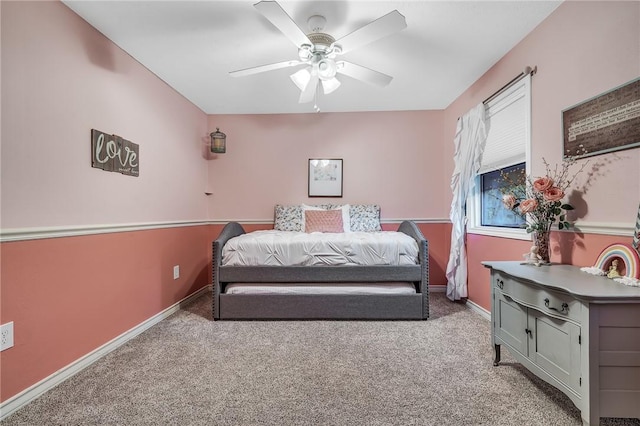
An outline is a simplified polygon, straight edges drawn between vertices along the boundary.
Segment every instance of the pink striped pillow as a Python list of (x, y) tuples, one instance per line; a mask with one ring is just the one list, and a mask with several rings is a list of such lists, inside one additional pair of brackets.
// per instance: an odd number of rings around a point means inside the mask
[(305, 233), (317, 232), (338, 233), (343, 233), (343, 223), (341, 210), (304, 210), (305, 218)]

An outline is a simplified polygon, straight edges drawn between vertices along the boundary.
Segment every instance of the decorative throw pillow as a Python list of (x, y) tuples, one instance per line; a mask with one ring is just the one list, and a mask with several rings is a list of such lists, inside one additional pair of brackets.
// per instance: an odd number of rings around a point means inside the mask
[(350, 228), (352, 232), (373, 232), (382, 230), (380, 222), (380, 207), (377, 205), (350, 205)]
[(275, 213), (274, 230), (287, 231), (303, 232), (303, 221), (302, 206), (298, 205), (292, 205), (288, 206), (282, 205), (275, 205)]
[[(351, 232), (350, 221), (350, 208), (349, 204), (343, 205), (335, 205), (331, 204), (319, 205), (310, 205), (302, 204), (303, 217), (306, 210), (337, 210), (341, 211), (342, 215), (343, 228), (343, 232)], [(305, 232), (304, 220), (302, 226), (302, 231)]]
[(342, 214), (341, 210), (304, 210), (305, 224), (305, 232), (309, 233), (314, 232), (341, 233), (343, 232), (343, 227)]

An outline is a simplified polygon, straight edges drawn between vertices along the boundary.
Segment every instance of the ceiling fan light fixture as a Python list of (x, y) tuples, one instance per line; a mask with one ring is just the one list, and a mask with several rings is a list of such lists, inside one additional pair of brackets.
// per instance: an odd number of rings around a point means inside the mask
[(298, 50), (298, 54), (301, 61), (305, 62), (311, 59), (312, 55), (312, 46), (307, 44), (302, 44)]
[(324, 58), (318, 62), (318, 74), (320, 79), (324, 81), (333, 79), (336, 75), (337, 69), (336, 63), (332, 59)]
[(307, 68), (305, 68), (298, 71), (290, 76), (291, 79), (298, 88), (303, 92), (311, 79), (311, 75)]
[[(299, 102), (306, 103), (313, 101), (320, 93), (318, 85), (322, 85), (324, 94), (330, 94), (342, 84), (336, 77), (337, 73), (381, 87), (388, 85), (393, 77), (350, 62), (340, 61), (336, 62), (336, 57), (401, 30), (407, 26), (405, 17), (395, 10), (369, 23), (342, 37), (338, 41), (331, 35), (323, 32), (326, 22), (325, 16), (312, 15), (307, 22), (311, 32), (307, 34), (296, 24), (276, 0), (261, 0), (253, 6), (289, 39), (297, 47), (299, 60), (285, 61), (231, 72), (231, 76), (243, 76), (288, 67), (304, 65), (304, 68), (289, 76), (301, 92)], [(315, 109), (319, 111), (316, 104)]]
[(341, 83), (336, 77), (333, 78), (329, 80), (321, 80), (321, 83), (323, 88), (323, 92), (326, 96), (327, 95), (331, 93), (340, 87)]
[(327, 57), (331, 58), (335, 58), (338, 55), (342, 54), (342, 47), (341, 45), (334, 42), (329, 48), (327, 55)]

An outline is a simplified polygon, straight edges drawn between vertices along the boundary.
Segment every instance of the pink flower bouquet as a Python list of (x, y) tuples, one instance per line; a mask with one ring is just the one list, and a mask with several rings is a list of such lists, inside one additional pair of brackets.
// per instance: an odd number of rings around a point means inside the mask
[(549, 232), (552, 225), (557, 222), (559, 229), (569, 228), (571, 225), (567, 219), (566, 212), (575, 209), (570, 204), (561, 202), (566, 192), (577, 175), (583, 170), (587, 163), (584, 163), (576, 173), (570, 175), (570, 168), (575, 162), (575, 157), (566, 157), (561, 167), (551, 168), (547, 162), (543, 159), (546, 169), (546, 175), (533, 179), (520, 172), (502, 173), (503, 185), (501, 189), (503, 194), (502, 201), (505, 207), (524, 218), (526, 222), (525, 228), (527, 232)]

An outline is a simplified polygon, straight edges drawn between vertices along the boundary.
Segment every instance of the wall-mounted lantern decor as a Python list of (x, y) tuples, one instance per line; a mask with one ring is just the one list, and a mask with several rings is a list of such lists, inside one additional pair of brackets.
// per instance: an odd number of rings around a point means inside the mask
[(218, 130), (220, 129), (216, 127), (216, 132), (212, 132), (210, 135), (211, 141), (211, 146), (210, 148), (212, 153), (226, 153), (226, 135)]

